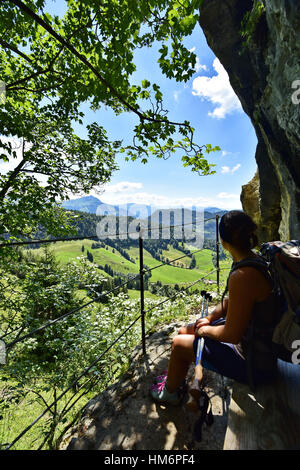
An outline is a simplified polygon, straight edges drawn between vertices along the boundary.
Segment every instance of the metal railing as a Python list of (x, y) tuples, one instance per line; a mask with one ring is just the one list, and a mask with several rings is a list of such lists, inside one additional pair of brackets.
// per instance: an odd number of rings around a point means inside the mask
[[(111, 293), (118, 291), (129, 282), (136, 279), (140, 279), (140, 313), (130, 325), (86, 368), (77, 377), (51, 404), (47, 406), (39, 416), (35, 419), (15, 438), (4, 449), (9, 450), (50, 410), (72, 389), (76, 386), (83, 377), (87, 376), (93, 367), (101, 361), (101, 360), (126, 333), (141, 319), (141, 327), (142, 349), (144, 356), (146, 353), (146, 338), (145, 319), (147, 314), (151, 311), (159, 307), (166, 302), (175, 299), (180, 293), (180, 291), (146, 310), (145, 309), (144, 289), (145, 291), (144, 280), (145, 274), (163, 266), (169, 266), (174, 262), (202, 251), (202, 248), (191, 253), (183, 255), (167, 262), (163, 262), (151, 268), (145, 268), (143, 263), (144, 259), (143, 254), (144, 250), (142, 232), (140, 229), (139, 236), (139, 273), (133, 277), (116, 286), (107, 292), (103, 292), (98, 296), (90, 301), (50, 321), (39, 327), (34, 329), (22, 336), (17, 335), (17, 337), (5, 346), (8, 354), (15, 345), (33, 336), (58, 322), (65, 320), (69, 316), (77, 314), (83, 309)], [(214, 273), (216, 273), (216, 279), (218, 294), (220, 285), (219, 245), (219, 231), (218, 227), (219, 221), (218, 213), (214, 218), (204, 219), (204, 222), (216, 219), (216, 268), (190, 284), (184, 290), (188, 290), (195, 285)], [(2, 243), (0, 247), (12, 247), (44, 242), (45, 243), (52, 243), (56, 241), (61, 241), (62, 239), (48, 240), (38, 240), (22, 242)], [(64, 241), (92, 238), (97, 238), (95, 237), (74, 238), (68, 239), (63, 239)], [(80, 388), (85, 387), (91, 379), (90, 377), (87, 382)], [(1, 339), (8, 335), (6, 332)], [(176, 227), (172, 225), (166, 228)], [(163, 227), (157, 227), (156, 229)]]

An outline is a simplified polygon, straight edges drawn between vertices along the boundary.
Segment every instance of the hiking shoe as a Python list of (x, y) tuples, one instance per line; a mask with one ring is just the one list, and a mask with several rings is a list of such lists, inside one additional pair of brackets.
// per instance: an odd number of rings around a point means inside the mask
[(157, 376), (154, 380), (154, 384), (166, 383), (165, 382), (167, 381), (168, 375), (168, 369), (164, 371), (163, 370), (162, 375)]
[(181, 401), (181, 399), (177, 391), (173, 392), (174, 393), (169, 392), (166, 388), (165, 384), (167, 383), (163, 382), (158, 384), (154, 384), (151, 386), (150, 393), (151, 397), (157, 402), (162, 404), (179, 405)]

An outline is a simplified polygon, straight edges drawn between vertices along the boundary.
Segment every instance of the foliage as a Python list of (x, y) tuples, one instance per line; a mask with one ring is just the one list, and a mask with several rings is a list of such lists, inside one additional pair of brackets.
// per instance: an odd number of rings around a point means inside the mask
[[(120, 146), (118, 142), (110, 143), (103, 128), (95, 124), (88, 126), (88, 134), (87, 139), (81, 139), (74, 133), (71, 123), (72, 116), (66, 117), (54, 114), (54, 110), (47, 107), (39, 108), (39, 103), (30, 103), (30, 110), (26, 107), (19, 109), (13, 97), (8, 96), (4, 109), (0, 109), (0, 121), (6, 124), (2, 126), (2, 131), (7, 136), (17, 136), (14, 147), (10, 140), (2, 139), (0, 143), (0, 160), (11, 161), (19, 155), (20, 161), (13, 170), (0, 176), (0, 199), (1, 203), (0, 218), (1, 233), (8, 232), (14, 236), (21, 234), (28, 236), (32, 235), (38, 229), (38, 224), (42, 224), (50, 234), (66, 234), (72, 231), (71, 215), (55, 204), (57, 200), (62, 200), (66, 198), (69, 192), (87, 191), (97, 184), (107, 182), (116, 167), (114, 160), (114, 152)], [(62, 231), (61, 225), (65, 226)]]
[(247, 12), (244, 17), (242, 21), (240, 34), (243, 39), (243, 43), (244, 47), (249, 46), (253, 40), (255, 36), (256, 31), (260, 22), (265, 14), (266, 10), (263, 0), (254, 0), (252, 9)]
[[(0, 178), (1, 226), (0, 232), (9, 232), (13, 236), (30, 235), (39, 223), (45, 225), (51, 234), (63, 232), (67, 225), (62, 213), (53, 215), (52, 206), (55, 201), (66, 199), (70, 192), (86, 192), (108, 181), (115, 168), (115, 152), (123, 152), (126, 158), (146, 163), (151, 155), (161, 158), (166, 158), (176, 152), (181, 152), (184, 165), (190, 165), (193, 170), (205, 175), (214, 173), (213, 165), (208, 163), (204, 155), (220, 148), (195, 143), (194, 130), (188, 121), (174, 122), (168, 119), (159, 85), (151, 82), (146, 78), (139, 83), (133, 83), (132, 76), (136, 69), (134, 55), (136, 50), (150, 47), (155, 43), (160, 43), (158, 62), (164, 75), (184, 83), (195, 73), (196, 55), (184, 46), (183, 39), (191, 34), (198, 20), (200, 0), (104, 0), (100, 3), (95, 0), (67, 0), (65, 16), (50, 15), (45, 0), (22, 1), (18, 0), (4, 0), (0, 6), (0, 75), (6, 86), (7, 99), (0, 107), (2, 130), (0, 159), (15, 164), (14, 168)], [(95, 123), (84, 126), (83, 103), (94, 111), (103, 106), (111, 108), (116, 115), (130, 111), (135, 117), (132, 143), (110, 140), (104, 128)], [(20, 145), (20, 161), (15, 161), (18, 152), (12, 146), (11, 138), (16, 138)], [(73, 131), (75, 125), (87, 136), (83, 139)]]
[[(49, 411), (45, 420), (35, 426), (29, 434), (17, 443), (17, 449), (31, 449), (43, 444), (47, 448), (56, 448), (64, 431), (76, 417), (78, 412), (95, 393), (99, 393), (120, 376), (128, 366), (133, 348), (140, 343), (141, 333), (141, 322), (136, 322), (126, 334), (122, 335), (137, 317), (139, 313), (139, 300), (131, 301), (125, 293), (110, 297), (108, 303), (100, 308), (96, 305), (84, 310), (73, 326), (67, 326), (62, 322), (57, 324), (55, 346), (57, 350), (64, 351), (63, 355), (56, 355), (53, 368), (49, 362), (34, 361), (35, 339), (26, 340), (21, 347), (10, 352), (8, 365), (0, 373), (2, 384), (8, 383), (2, 390), (2, 430), (0, 434), (2, 442), (11, 442), (16, 435), (32, 421), (32, 415), (37, 416), (56, 398), (97, 358), (121, 335), (122, 336), (97, 364), (69, 391), (65, 398)], [(177, 319), (187, 320), (187, 308), (194, 306), (199, 302), (199, 297), (180, 293), (176, 299), (166, 301), (163, 305), (153, 309), (157, 301), (146, 301), (146, 324), (147, 332), (157, 329), (159, 324)], [(19, 421), (14, 419), (24, 407), (31, 413)], [(45, 347), (50, 346), (45, 341)], [(50, 326), (49, 337), (51, 336)]]

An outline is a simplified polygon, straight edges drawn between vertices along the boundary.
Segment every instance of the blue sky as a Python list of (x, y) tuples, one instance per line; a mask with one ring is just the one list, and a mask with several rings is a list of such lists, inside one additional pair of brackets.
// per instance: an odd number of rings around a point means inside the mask
[[(149, 204), (157, 207), (214, 206), (226, 209), (241, 208), (240, 199), (241, 187), (252, 178), (256, 170), (255, 153), (257, 139), (251, 123), (247, 115), (243, 112), (238, 99), (230, 86), (227, 73), (207, 45), (206, 40), (199, 25), (191, 36), (185, 40), (186, 46), (197, 54), (197, 73), (185, 84), (170, 80), (163, 76), (156, 61), (158, 57), (156, 44), (151, 50), (138, 51), (136, 58), (137, 70), (133, 77), (133, 82), (139, 83), (145, 78), (160, 85), (164, 95), (164, 107), (169, 110), (169, 119), (178, 121), (189, 120), (195, 129), (196, 141), (201, 144), (220, 145), (221, 151), (210, 154), (209, 161), (216, 164), (216, 175), (200, 176), (182, 165), (181, 158), (182, 154), (174, 155), (167, 160), (158, 159), (153, 156), (146, 165), (138, 161), (126, 162), (123, 155), (117, 156), (119, 170), (113, 174), (110, 184), (106, 185), (103, 193), (89, 192), (109, 204), (122, 204), (128, 202), (135, 202), (141, 204)], [(105, 127), (112, 139), (130, 139), (136, 116), (127, 113), (117, 117), (110, 110), (100, 110), (95, 113), (87, 112), (88, 121), (96, 121)]]

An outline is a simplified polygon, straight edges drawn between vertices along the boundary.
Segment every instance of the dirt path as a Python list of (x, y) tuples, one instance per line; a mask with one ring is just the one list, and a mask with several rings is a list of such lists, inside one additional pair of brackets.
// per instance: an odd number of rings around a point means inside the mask
[[(171, 345), (171, 338), (176, 334), (181, 324), (175, 323), (165, 327), (159, 332), (152, 334), (147, 340), (147, 357), (142, 356), (141, 348), (137, 348), (133, 354), (131, 367), (118, 383), (114, 384), (99, 396), (89, 402), (78, 426), (70, 431), (63, 442), (61, 449), (76, 450), (167, 450), (222, 449), (227, 425), (227, 411), (230, 395), (230, 382), (211, 372), (206, 372), (206, 380), (208, 384), (206, 390), (211, 399), (214, 421), (212, 426), (203, 425), (202, 442), (196, 442), (193, 438), (193, 428), (200, 414), (194, 414), (188, 411), (185, 406), (188, 396), (184, 397), (183, 404), (178, 407), (167, 407), (154, 403), (149, 394), (149, 390), (154, 378), (167, 368)], [(188, 374), (191, 378), (193, 371), (192, 366)], [(226, 390), (226, 397), (222, 398)]]

